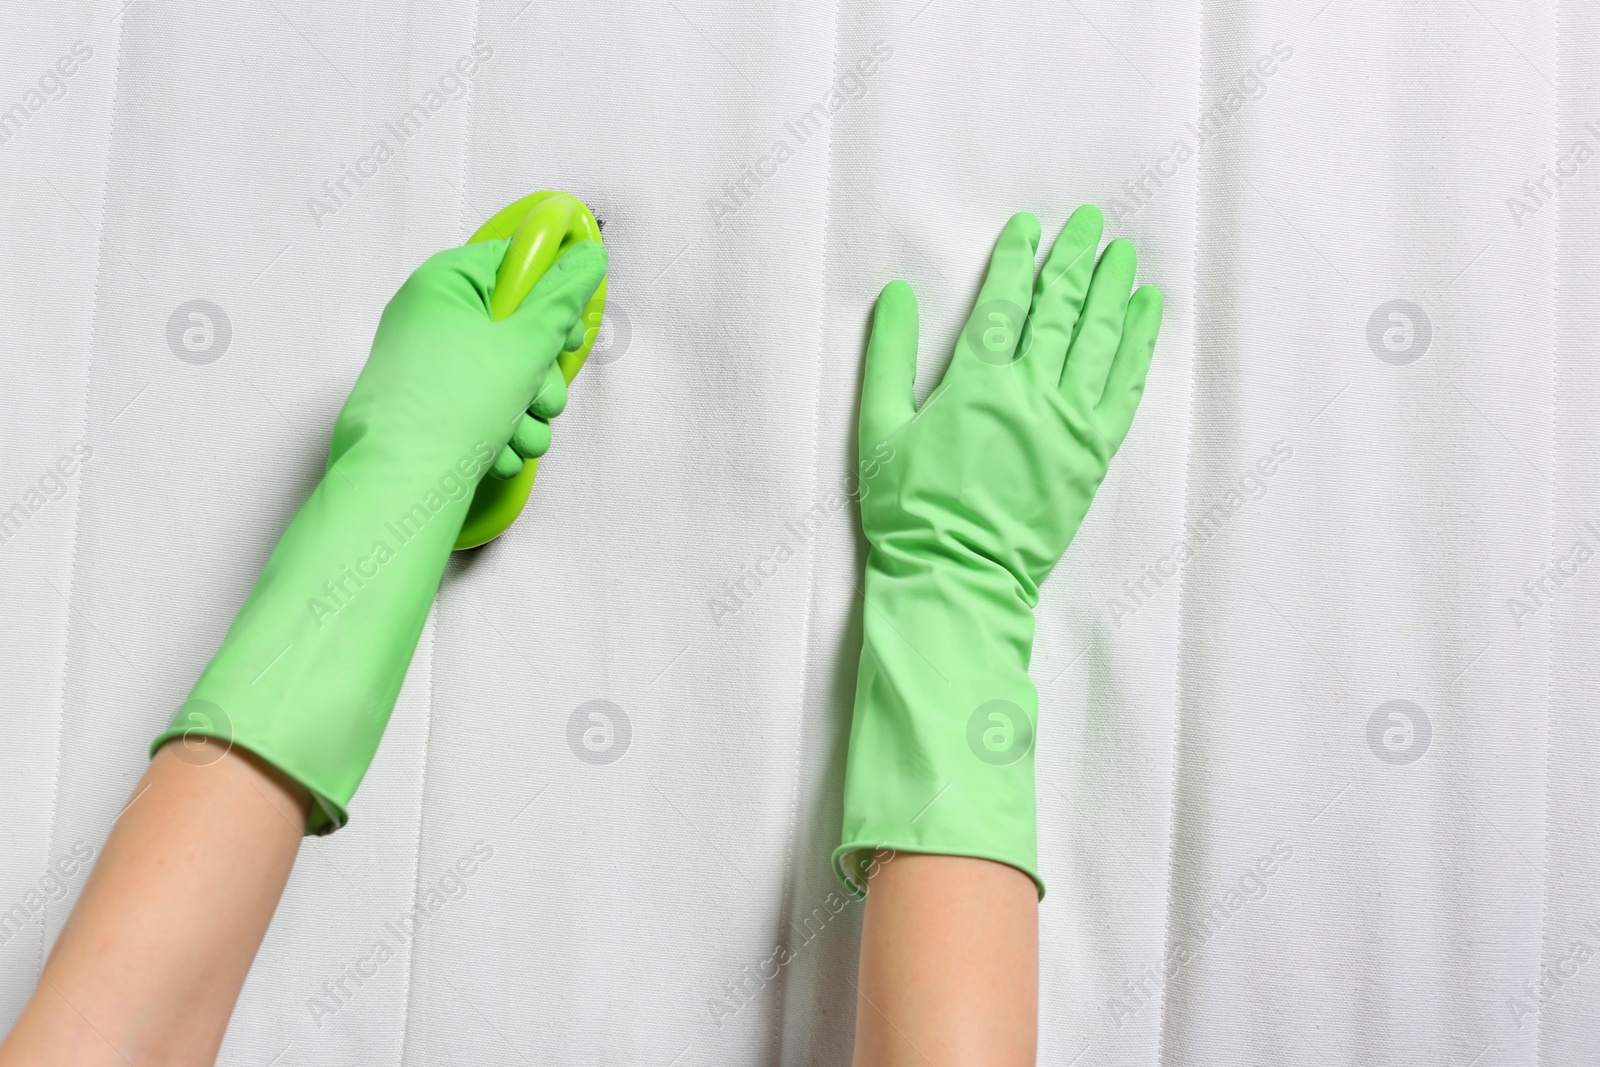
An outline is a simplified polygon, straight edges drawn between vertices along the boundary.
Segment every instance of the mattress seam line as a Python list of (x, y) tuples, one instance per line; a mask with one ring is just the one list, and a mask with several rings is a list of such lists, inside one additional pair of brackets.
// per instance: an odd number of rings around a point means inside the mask
[[(1179, 790), (1181, 784), (1182, 726), (1184, 703), (1184, 641), (1186, 612), (1187, 570), (1181, 568), (1177, 579), (1173, 706), (1167, 852), (1168, 879), (1163, 911), (1162, 976), (1174, 929), (1174, 901), (1177, 873)], [(1196, 146), (1194, 209), (1195, 230), (1191, 269), (1191, 334), (1188, 415), (1179, 530), (1187, 529), (1194, 469), (1195, 436), (1197, 432), (1201, 354), (1199, 304), (1200, 268), (1206, 203), (1204, 195), (1205, 143)], [(1197, 68), (1195, 114), (1202, 114), (1207, 86), (1207, 2), (1198, 0), (1196, 64)], [(1165, 1067), (1168, 1047), (1167, 1030), (1170, 1017), (1171, 983), (1163, 978), (1157, 1022), (1156, 1067)]]
[[(1562, 289), (1561, 282), (1563, 233), (1560, 197), (1553, 197), (1552, 291), (1551, 464), (1548, 558), (1555, 559), (1560, 515), (1560, 422), (1562, 327)], [(1554, 680), (1555, 646), (1560, 609), (1552, 603), (1546, 638), (1546, 729), (1544, 761), (1541, 891), (1541, 907), (1535, 981), (1544, 971), (1548, 944), (1551, 906), (1551, 863), (1552, 845), (1551, 802), (1555, 721)], [(1564, 120), (1562, 85), (1562, 0), (1553, 0), (1555, 85), (1554, 90), (1554, 118), (1551, 149), (1552, 158), (1559, 156)], [(1546, 1031), (1542, 994), (1535, 1017), (1534, 1067), (1543, 1067)]]
[[(118, 20), (109, 97), (105, 163), (103, 173), (90, 320), (81, 417), (82, 436), (86, 441), (89, 435), (96, 348), (101, 308), (102, 278), (104, 270), (110, 182), (116, 135), (116, 127), (127, 19)], [(49, 829), (46, 839), (45, 863), (54, 851), (58, 828), (65, 755), (66, 698), (72, 660), (73, 600), (76, 589), (76, 565), (81, 533), (81, 519), (88, 482), (86, 478), (80, 483), (73, 512), (73, 525), (67, 560), (66, 619), (66, 639), (63, 650), (56, 736), (55, 770)], [(41, 928), (36, 973), (42, 976), (49, 925), (49, 903), (47, 899), (41, 913)]]
[[(811, 638), (818, 560), (816, 539), (809, 545), (810, 555), (802, 612), (799, 689), (787, 839), (785, 847), (785, 876), (780, 918), (789, 925), (800, 872), (797, 865), (798, 819), (808, 707), (811, 696), (809, 681), (813, 645)], [(820, 481), (820, 427), (829, 304), (829, 239), (832, 229), (833, 183), (835, 124), (828, 124), (826, 158), (823, 169), (822, 232), (819, 247), (821, 290), (817, 323), (817, 357), (814, 363), (811, 475), (810, 492), (814, 500)], [(783, 1064), (788, 1002), (791, 986), (786, 972), (774, 1004), (773, 1038), (776, 1063)], [(843, 0), (836, 0), (834, 7), (834, 30), (828, 81), (831, 85), (838, 71), (843, 19)]]
[[(432, 724), (436, 706), (436, 653), (443, 614), (440, 608), (442, 585), (431, 610), (433, 625), (430, 629), (427, 656), (427, 697), (421, 756), (422, 768), (420, 776), (411, 907), (414, 912), (421, 894), (423, 830), (427, 809), (429, 757), (431, 753)], [(406, 986), (401, 1015), (400, 1041), (396, 1065), (403, 1067), (408, 1051), (418, 964), (418, 938), (414, 935), (409, 946)], [(458, 239), (466, 228), (466, 214), (469, 208), (467, 182), (476, 90), (470, 87), (465, 108), (459, 174), (461, 204), (458, 217)], [(472, 19), (467, 42), (470, 50), (481, 28), (482, 0), (473, 0)]]

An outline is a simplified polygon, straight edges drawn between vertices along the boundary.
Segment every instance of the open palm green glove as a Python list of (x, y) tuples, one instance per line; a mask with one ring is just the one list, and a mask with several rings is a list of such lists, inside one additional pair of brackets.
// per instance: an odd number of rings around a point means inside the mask
[(306, 831), (327, 832), (346, 822), (348, 803), (375, 754), (477, 483), (509, 442), (531, 450), (542, 442), (527, 424), (559, 407), (545, 399), (529, 414), (581, 312), (607, 270), (604, 250), (594, 242), (577, 243), (564, 253), (510, 317), (491, 322), (488, 303), (508, 240), (472, 244), (438, 253), (418, 268), (385, 307), (368, 360), (335, 423), (326, 474), (285, 531), (226, 637), (170, 727), (155, 739), (150, 752), (176, 737), (208, 736), (250, 750), (307, 788), (314, 799)]
[(867, 355), (860, 413), (861, 517), (867, 542), (863, 640), (845, 786), (842, 845), (834, 852), (835, 870), (850, 888), (860, 893), (875, 849), (982, 857), (1018, 867), (1044, 891), (1037, 869), (1033, 753), (1038, 697), (1028, 672), (1040, 585), (1069, 545), (1129, 428), (1143, 391), (1161, 316), (1161, 295), (1151, 286), (1132, 294), (1135, 253), (1128, 241), (1113, 241), (1095, 263), (1103, 225), (1099, 210), (1083, 206), (1068, 221), (1035, 282), (1034, 266), (1041, 228), (1032, 214), (1016, 214), (1000, 234), (980, 295), (942, 380), (918, 410), (913, 400), (919, 330), (915, 297), (905, 282), (890, 282), (877, 301)]

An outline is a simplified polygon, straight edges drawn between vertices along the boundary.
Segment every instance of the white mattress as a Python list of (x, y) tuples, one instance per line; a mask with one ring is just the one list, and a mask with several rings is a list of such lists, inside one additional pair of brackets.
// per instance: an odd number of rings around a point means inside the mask
[[(345, 3), (61, 0), (6, 8), (0, 40), (0, 109), (24, 105), (0, 148), (0, 509), (26, 503), (23, 526), (1, 546), (0, 914), (20, 914), (0, 946), (0, 1027), (18, 1012), (83, 880), (48, 873), (55, 860), (96, 851), (144, 765), (144, 745), (180, 703), (321, 465), (332, 420), (362, 362), (381, 306), (413, 266), (519, 195), (550, 186), (579, 194), (605, 219), (615, 335), (575, 386), (529, 511), (500, 542), (452, 566), (383, 746), (340, 834), (308, 842), (227, 1035), (224, 1064), (466, 1063), (845, 1064), (850, 1053), (859, 904), (842, 905), (829, 871), (859, 636), (861, 548), (854, 513), (829, 496), (847, 478), (865, 318), (882, 282), (905, 276), (922, 298), (926, 391), (967, 312), (994, 236), (1012, 210), (1033, 209), (1051, 235), (1078, 202), (1099, 202), (1168, 300), (1145, 405), (1078, 539), (1045, 589), (1033, 672), (1042, 691), (1037, 784), (1043, 876), (1041, 1062), (1052, 1064), (1593, 1064), (1600, 1053), (1600, 675), (1592, 664), (1600, 632), (1600, 359), (1600, 8), (1550, 0), (1102, 0), (749, 5), (711, 0)], [(613, 763), (577, 759), (567, 724), (595, 699), (620, 707), (632, 735)], [(231, 328), (178, 359), (168, 322), (195, 299), (221, 307)], [(783, 540), (795, 557), (766, 580), (745, 575)], [(418, 103), (427, 117), (402, 146), (388, 126)], [(478, 40), (493, 51), (468, 80), (449, 75)]]

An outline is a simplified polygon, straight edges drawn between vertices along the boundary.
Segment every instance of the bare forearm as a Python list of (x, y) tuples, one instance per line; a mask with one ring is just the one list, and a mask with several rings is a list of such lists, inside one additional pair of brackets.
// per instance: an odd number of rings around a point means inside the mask
[(862, 932), (854, 1063), (858, 1067), (942, 1066), (1009, 1067), (1034, 1064), (1037, 1041), (1038, 911), (1035, 883), (1020, 870), (992, 861), (953, 856), (902, 853), (879, 865), (871, 879)]
[(254, 757), (214, 742), (174, 741), (160, 749), (111, 832), (102, 854), (45, 967), (38, 989), (0, 1050), (0, 1067), (54, 1065), (213, 1064), (237, 996), (291, 871), (305, 822), (308, 797)]

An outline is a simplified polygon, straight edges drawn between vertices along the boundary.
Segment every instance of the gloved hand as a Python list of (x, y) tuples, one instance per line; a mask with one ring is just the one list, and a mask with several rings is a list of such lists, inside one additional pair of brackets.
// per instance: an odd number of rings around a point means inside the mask
[[(522, 416), (517, 419), (509, 442), (500, 452), (491, 466), (490, 473), (503, 480), (514, 478), (522, 471), (524, 460), (541, 458), (549, 449), (552, 439), (550, 421), (563, 411), (568, 400), (568, 386), (559, 364), (552, 362), (536, 395)], [(562, 352), (577, 351), (587, 338), (585, 328), (581, 318), (572, 325), (562, 344)]]
[[(516, 421), (510, 441), (501, 451), (489, 470), (491, 474), (503, 480), (513, 478), (522, 471), (524, 460), (541, 458), (548, 450), (552, 442), (550, 421), (563, 411), (568, 399), (567, 383), (557, 364), (553, 362), (541, 386), (527, 410)], [(576, 341), (570, 332), (563, 344), (563, 351), (580, 347), (583, 340), (582, 322), (575, 325)]]
[(905, 282), (890, 282), (878, 298), (869, 342), (860, 411), (861, 517), (867, 542), (863, 641), (846, 776), (842, 844), (833, 854), (836, 873), (859, 893), (874, 848), (988, 858), (1020, 868), (1044, 891), (1037, 872), (1033, 754), (1038, 695), (1028, 673), (1039, 587), (1074, 537), (1138, 407), (1160, 322), (1162, 299), (1152, 286), (1131, 295), (1135, 253), (1128, 241), (1113, 241), (1094, 265), (1103, 225), (1100, 211), (1088, 205), (1071, 215), (1035, 284), (1034, 263), (1041, 227), (1032, 214), (1015, 214), (1002, 230), (974, 311), (941, 382), (918, 411), (913, 399), (918, 333), (916, 299)]
[(548, 427), (540, 438), (528, 409), (554, 369), (554, 361), (606, 270), (606, 254), (594, 241), (575, 244), (555, 263), (511, 316), (491, 322), (488, 303), (508, 240), (452, 248), (430, 258), (412, 274), (384, 309), (368, 361), (335, 423), (326, 474), (286, 530), (219, 649), (170, 727), (155, 739), (150, 752), (177, 736), (206, 736), (239, 745), (266, 760), (308, 789), (314, 800), (306, 831), (327, 833), (347, 821), (347, 806), (378, 746), (475, 487), (510, 440), (531, 448), (548, 444)]

